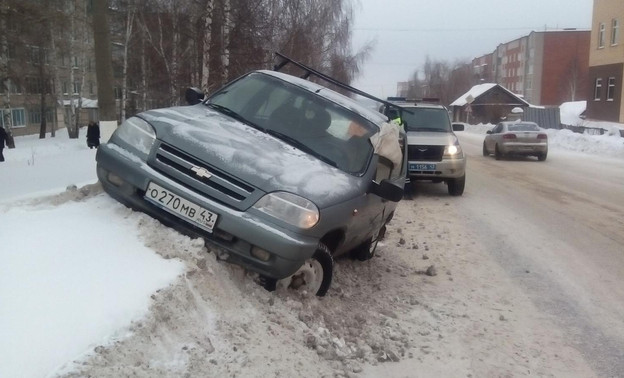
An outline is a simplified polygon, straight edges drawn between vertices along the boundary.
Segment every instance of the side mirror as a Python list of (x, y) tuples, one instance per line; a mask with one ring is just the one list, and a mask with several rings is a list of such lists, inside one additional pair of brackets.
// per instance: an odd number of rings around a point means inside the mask
[(390, 181), (384, 178), (380, 183), (372, 182), (369, 191), (374, 194), (384, 199), (389, 200), (393, 202), (399, 202), (403, 197), (404, 189), (396, 185)]
[(492, 131), (491, 130), (487, 130), (486, 133), (487, 134), (492, 134)]
[(185, 92), (185, 98), (188, 104), (190, 105), (194, 105), (200, 103), (204, 98), (205, 97), (203, 92), (198, 88), (194, 87), (189, 87)]
[(464, 131), (464, 124), (462, 123), (453, 123), (452, 126), (453, 131)]

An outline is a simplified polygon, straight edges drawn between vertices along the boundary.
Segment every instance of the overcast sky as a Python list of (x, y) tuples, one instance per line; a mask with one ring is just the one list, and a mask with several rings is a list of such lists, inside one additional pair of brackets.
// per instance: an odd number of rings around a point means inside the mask
[(384, 98), (395, 95), (397, 82), (409, 80), (415, 70), (421, 70), (427, 55), (434, 60), (454, 61), (459, 58), (468, 60), (492, 52), (498, 44), (507, 42), (528, 34), (534, 30), (570, 28), (591, 29), (593, 0), (408, 0), (355, 0), (355, 17), (353, 39), (353, 47), (357, 52), (367, 41), (375, 41), (373, 53), (363, 67), (362, 73), (354, 83), (354, 87)]

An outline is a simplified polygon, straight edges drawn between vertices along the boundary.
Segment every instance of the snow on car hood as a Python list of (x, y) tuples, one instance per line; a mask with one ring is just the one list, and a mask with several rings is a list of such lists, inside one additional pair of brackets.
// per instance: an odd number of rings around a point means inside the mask
[(417, 132), (407, 131), (408, 145), (448, 145), (455, 144), (457, 138), (455, 134), (448, 132)]
[(266, 192), (283, 191), (295, 193), (312, 201), (320, 208), (332, 205), (345, 197), (351, 197), (361, 184), (358, 178), (331, 166), (308, 154), (272, 136), (211, 109), (202, 104), (191, 106), (152, 110), (138, 115), (154, 126), (159, 140), (183, 150), (187, 153)]

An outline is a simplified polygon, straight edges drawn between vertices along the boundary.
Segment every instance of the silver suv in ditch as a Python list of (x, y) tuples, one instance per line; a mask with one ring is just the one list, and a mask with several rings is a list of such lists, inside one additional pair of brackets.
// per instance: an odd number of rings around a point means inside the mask
[(401, 124), (407, 134), (408, 145), (407, 149), (408, 159), (408, 178), (410, 182), (419, 181), (446, 182), (449, 194), (453, 196), (461, 196), (464, 192), (466, 176), (466, 157), (454, 132), (464, 130), (464, 125), (460, 123), (451, 123), (447, 108), (439, 104), (407, 101), (403, 99), (393, 98), (391, 104), (384, 104), (380, 109), (389, 119)]
[(404, 143), (405, 135), (398, 127), (386, 123), (386, 117), (376, 111), (367, 109), (348, 97), (308, 80), (273, 71), (254, 71), (230, 83), (206, 99), (200, 101), (202, 94), (187, 94), (187, 99), (195, 105), (146, 111), (123, 122), (107, 143), (100, 146), (97, 153), (97, 175), (106, 192), (121, 202), (150, 215), (187, 234), (203, 238), (229, 261), (243, 266), (259, 274), (265, 287), (272, 289), (279, 285), (321, 295), (326, 293), (332, 280), (334, 256), (349, 252), (361, 260), (370, 259), (403, 194), (407, 165)]

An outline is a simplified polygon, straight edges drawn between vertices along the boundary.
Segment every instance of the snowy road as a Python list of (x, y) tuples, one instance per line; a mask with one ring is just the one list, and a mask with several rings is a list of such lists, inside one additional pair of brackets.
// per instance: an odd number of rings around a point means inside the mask
[(200, 244), (178, 237), (155, 222), (144, 223), (146, 244), (164, 257), (182, 259), (188, 268), (185, 277), (153, 298), (151, 314), (141, 324), (131, 327), (131, 337), (97, 349), (95, 355), (75, 367), (66, 377), (109, 374), (152, 376), (282, 376), (341, 377), (532, 376), (583, 377), (624, 375), (624, 326), (622, 318), (624, 299), (624, 241), (620, 232), (624, 218), (624, 199), (618, 190), (624, 185), (624, 170), (617, 161), (553, 150), (545, 163), (530, 159), (498, 161), (481, 156), (482, 135), (459, 134), (469, 158), (468, 185), (463, 197), (448, 197), (444, 185), (422, 183), (402, 201), (375, 260), (364, 263), (339, 258), (332, 290), (321, 300), (288, 292), (266, 293), (239, 269), (217, 262)]
[(470, 219), (470, 229), (484, 244), (489, 255), (499, 264), (545, 316), (565, 333), (566, 343), (579, 350), (598, 376), (621, 376), (624, 372), (624, 166), (619, 160), (552, 150), (546, 163), (537, 162), (534, 158), (522, 158), (497, 161), (492, 157), (482, 157), (482, 136), (460, 133), (462, 143), (469, 156), (469, 180), (465, 197), (458, 205), (461, 212)]
[[(546, 162), (526, 159), (499, 161), (481, 156), (484, 127), (472, 126), (470, 132), (458, 133), (469, 158), (467, 189), (462, 197), (449, 197), (443, 184), (421, 183), (402, 201), (375, 258), (364, 263), (345, 258), (337, 259), (332, 287), (324, 299), (290, 291), (266, 292), (242, 269), (215, 260), (215, 253), (200, 240), (193, 240), (167, 228), (146, 215), (128, 210), (104, 193), (98, 184), (62, 191), (68, 184), (95, 183), (93, 152), (78, 140), (22, 138), (19, 149), (7, 151), (8, 161), (0, 168), (7, 179), (0, 186), (0, 236), (11, 242), (0, 247), (1, 268), (0, 313), (0, 376), (262, 377), (599, 377), (624, 376), (624, 172), (621, 140), (559, 133), (562, 143), (582, 138), (574, 147), (592, 152), (583, 154), (552, 148)], [(602, 159), (594, 152), (606, 144), (619, 159)], [(147, 289), (137, 299), (123, 285)], [(81, 237), (67, 237), (67, 220)], [(53, 282), (76, 290), (50, 291)], [(29, 229), (39, 229), (38, 238), (27, 238)], [(165, 272), (168, 279), (145, 286)], [(159, 263), (170, 268), (147, 269), (148, 264)], [(83, 238), (93, 229), (100, 230), (87, 241)], [(77, 324), (87, 324), (88, 331), (77, 331)], [(30, 198), (24, 202), (10, 200), (17, 197)]]

